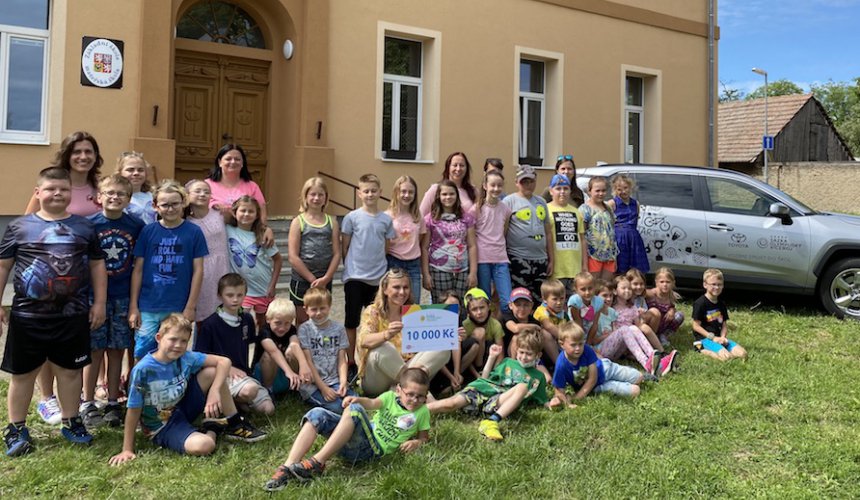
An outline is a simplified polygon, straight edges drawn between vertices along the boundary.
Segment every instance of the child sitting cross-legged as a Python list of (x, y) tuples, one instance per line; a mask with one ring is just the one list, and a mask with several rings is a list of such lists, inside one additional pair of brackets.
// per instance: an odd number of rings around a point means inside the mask
[[(337, 453), (351, 463), (374, 460), (399, 450), (405, 454), (414, 451), (429, 440), (430, 413), (425, 404), (428, 392), (429, 375), (423, 368), (405, 366), (400, 372), (396, 389), (388, 391), (375, 398), (347, 396), (343, 402), (344, 412), (340, 415), (323, 408), (313, 408), (304, 415), (301, 429), (292, 446), (287, 459), (264, 486), (266, 491), (277, 491), (285, 487), (290, 481), (306, 482), (323, 473), (330, 458)], [(323, 447), (309, 458), (304, 459), (320, 434), (328, 438)], [(372, 419), (367, 415), (367, 410), (377, 410)]]
[[(192, 329), (191, 322), (178, 313), (172, 313), (162, 321), (155, 337), (157, 349), (144, 356), (132, 369), (122, 451), (109, 459), (110, 465), (118, 465), (136, 458), (134, 451), (135, 431), (139, 423), (144, 434), (160, 447), (168, 448), (182, 454), (201, 456), (211, 454), (215, 449), (217, 435), (225, 431), (227, 438), (249, 442), (263, 440), (267, 434), (255, 428), (239, 414), (228, 389), (227, 380), (231, 364), (228, 358), (187, 351)], [(201, 414), (205, 415), (202, 431), (191, 424)]]
[(519, 334), (515, 353), (516, 359), (507, 358), (496, 366), (496, 358), (502, 355), (504, 348), (495, 344), (490, 347), (490, 355), (484, 367), (481, 378), (467, 385), (465, 389), (450, 397), (427, 404), (432, 413), (442, 413), (462, 409), (468, 412), (482, 414), (485, 418), (479, 423), (479, 433), (494, 441), (501, 441), (503, 437), (499, 429), (499, 423), (518, 409), (521, 405), (532, 402), (543, 406), (547, 402), (545, 377), (535, 366), (537, 360), (540, 356), (543, 344), (540, 331), (533, 329)]

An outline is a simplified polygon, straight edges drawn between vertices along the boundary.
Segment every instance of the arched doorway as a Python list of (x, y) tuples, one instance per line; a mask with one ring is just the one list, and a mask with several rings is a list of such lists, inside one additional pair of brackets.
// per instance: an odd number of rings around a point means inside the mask
[(213, 164), (215, 155), (222, 145), (229, 142), (242, 145), (247, 154), (249, 168), (255, 180), (266, 193), (266, 172), (268, 161), (267, 143), (269, 123), (269, 98), (271, 51), (266, 50), (271, 44), (266, 41), (263, 30), (250, 14), (231, 2), (216, 0), (201, 0), (190, 7), (179, 18), (176, 29), (176, 48), (174, 66), (174, 119), (173, 128), (176, 147), (175, 177), (182, 182), (195, 178), (204, 178)]

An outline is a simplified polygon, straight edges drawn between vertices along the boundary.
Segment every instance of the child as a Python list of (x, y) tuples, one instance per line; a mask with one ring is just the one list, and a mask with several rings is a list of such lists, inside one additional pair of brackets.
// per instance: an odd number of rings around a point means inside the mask
[(565, 310), (565, 288), (561, 281), (554, 279), (548, 279), (542, 283), (541, 288), (542, 304), (534, 311), (534, 318), (540, 323), (543, 334), (544, 352), (550, 359), (554, 363), (559, 353), (557, 341), (559, 326), (570, 320)]
[(386, 212), (392, 219), (397, 238), (387, 242), (387, 253), (388, 269), (399, 268), (405, 270), (410, 277), (413, 304), (420, 304), (422, 269), (421, 265), (422, 239), (426, 238), (427, 228), (424, 219), (420, 214), (416, 197), (417, 189), (417, 183), (412, 177), (403, 175), (394, 182), (391, 202)]
[(650, 266), (642, 238), (637, 228), (639, 213), (639, 203), (629, 195), (635, 188), (635, 183), (630, 177), (624, 174), (618, 174), (612, 178), (612, 186), (615, 196), (605, 203), (614, 212), (615, 222), (614, 228), (616, 245), (618, 249), (617, 262), (617, 273), (625, 273), (631, 268), (636, 268), (645, 273), (649, 272)]
[(299, 389), (302, 398), (314, 407), (321, 407), (338, 414), (342, 412), (344, 397), (357, 395), (348, 387), (347, 374), (347, 362), (346, 351), (348, 347), (348, 339), (343, 325), (332, 320), (329, 316), (331, 309), (332, 297), (330, 292), (324, 288), (311, 287), (304, 295), (304, 307), (310, 321), (300, 325), (298, 331), (299, 341), (313, 377), (313, 384), (303, 384)]
[[(231, 361), (225, 357), (209, 355), (187, 350), (192, 328), (192, 322), (180, 314), (172, 313), (162, 322), (156, 335), (157, 349), (149, 353), (137, 363), (132, 372), (122, 451), (109, 459), (110, 465), (118, 465), (135, 459), (135, 432), (139, 423), (143, 434), (157, 446), (192, 456), (204, 456), (214, 453), (217, 435), (224, 432), (227, 438), (247, 442), (256, 442), (266, 438), (267, 434), (255, 428), (239, 414), (230, 395), (227, 385)], [(191, 424), (201, 414), (205, 415), (202, 433)], [(226, 418), (217, 418), (223, 414)]]
[(300, 325), (307, 321), (302, 299), (306, 291), (312, 287), (325, 287), (331, 291), (333, 277), (341, 261), (340, 233), (337, 220), (324, 212), (328, 201), (327, 186), (321, 177), (312, 177), (305, 182), (301, 193), (301, 210), (298, 216), (291, 221), (288, 243), (288, 255), (291, 268), (290, 297), (297, 309), (297, 324)]
[(376, 296), (380, 280), (387, 270), (387, 261), (379, 257), (385, 254), (386, 241), (396, 237), (391, 216), (378, 210), (378, 204), (381, 182), (375, 174), (365, 174), (359, 178), (358, 196), (362, 203), (361, 207), (348, 213), (344, 218), (341, 233), (342, 254), (344, 258), (343, 281), (345, 301), (345, 318), (344, 322), (349, 342), (349, 348), (347, 352), (350, 369), (354, 371), (354, 354), (356, 342), (356, 331), (360, 323), (362, 309), (372, 303)]
[[(342, 416), (322, 408), (314, 408), (303, 416), (301, 429), (284, 464), (280, 466), (264, 487), (268, 491), (278, 491), (291, 481), (306, 482), (323, 473), (329, 459), (336, 453), (351, 463), (374, 460), (398, 450), (404, 453), (413, 452), (429, 440), (430, 413), (425, 404), (428, 392), (429, 376), (423, 369), (416, 367), (406, 367), (400, 372), (395, 390), (388, 391), (373, 399), (361, 397), (348, 396), (344, 399)], [(322, 447), (308, 459), (304, 459), (320, 433), (328, 439)], [(366, 410), (378, 410), (371, 420)]]
[(499, 429), (499, 423), (509, 416), (523, 404), (534, 403), (540, 405), (546, 404), (546, 379), (535, 366), (542, 350), (541, 334), (533, 330), (520, 335), (514, 359), (509, 358), (496, 365), (497, 359), (504, 354), (501, 346), (495, 344), (491, 346), (488, 360), (484, 367), (481, 378), (471, 383), (462, 391), (451, 397), (428, 404), (431, 413), (442, 413), (462, 409), (468, 412), (479, 413), (486, 417), (479, 423), (479, 432), (490, 440), (501, 441), (503, 437)]
[(512, 290), (509, 302), (510, 313), (503, 314), (501, 322), (504, 334), (503, 344), (508, 355), (512, 357), (515, 355), (517, 347), (517, 336), (528, 331), (535, 331), (540, 332), (540, 322), (532, 316), (533, 308), (533, 302), (531, 292), (525, 288), (519, 287)]
[[(135, 242), (144, 224), (139, 218), (123, 212), (129, 203), (132, 191), (132, 184), (122, 176), (114, 174), (100, 180), (98, 200), (102, 207), (102, 212), (89, 217), (95, 227), (101, 247), (106, 254), (105, 265), (107, 273), (107, 303), (105, 324), (89, 333), (92, 352), (92, 364), (84, 368), (83, 402), (79, 411), (85, 426), (95, 427), (104, 423), (114, 427), (119, 426), (122, 420), (122, 411), (118, 402), (123, 355), (125, 350), (131, 347), (132, 333), (128, 325), (129, 294), (133, 260), (132, 254)], [(96, 382), (107, 351), (107, 395), (108, 403), (101, 412), (94, 402)]]
[(587, 268), (587, 252), (582, 252), (581, 243), (584, 239), (584, 224), (579, 210), (574, 206), (570, 204), (571, 187), (569, 178), (565, 175), (555, 174), (550, 181), (550, 192), (553, 200), (547, 205), (554, 249), (555, 260), (551, 277), (560, 280), (563, 284), (568, 295), (573, 294), (573, 278), (582, 270)]
[(132, 192), (129, 203), (125, 210), (148, 224), (156, 221), (156, 214), (153, 204), (153, 198), (150, 192), (152, 187), (148, 179), (148, 173), (152, 170), (152, 166), (144, 159), (143, 153), (133, 151), (122, 153), (116, 163), (116, 173), (127, 179), (132, 184)]
[(547, 206), (543, 199), (534, 195), (536, 174), (533, 167), (521, 164), (517, 169), (516, 180), (517, 192), (506, 197), (503, 201), (511, 210), (506, 236), (507, 251), (510, 263), (510, 270), (512, 286), (523, 287), (530, 290), (535, 301), (540, 300), (540, 288), (542, 281), (554, 272), (554, 251), (551, 239), (546, 236), (552, 231), (547, 214)]
[[(49, 167), (41, 171), (34, 192), (40, 208), (37, 212), (17, 218), (8, 225), (0, 246), (0, 289), (4, 288), (12, 271), (15, 292), (10, 315), (7, 320), (5, 308), (0, 308), (0, 324), (8, 322), (8, 333), (1, 369), (12, 375), (8, 390), (7, 407), (9, 422), (4, 436), (7, 456), (14, 457), (34, 450), (26, 423), (26, 417), (36, 378), (46, 359), (56, 375), (62, 418), (62, 435), (72, 443), (89, 444), (92, 440), (79, 415), (79, 400), (82, 384), (81, 369), (90, 362), (90, 330), (99, 328), (105, 320), (106, 289), (107, 279), (104, 260), (105, 256), (92, 223), (81, 216), (71, 215), (66, 211), (71, 199), (71, 182), (69, 172), (63, 168)], [(92, 303), (88, 297), (91, 289), (93, 296)]]
[(720, 299), (724, 284), (722, 271), (710, 267), (703, 273), (703, 286), (706, 293), (693, 303), (693, 332), (695, 337), (694, 346), (702, 354), (721, 361), (727, 361), (733, 358), (746, 358), (747, 354), (746, 350), (735, 342), (727, 338), (727, 323), (729, 316), (725, 303)]
[(156, 347), (155, 334), (161, 321), (171, 313), (180, 311), (189, 321), (193, 321), (203, 276), (203, 259), (209, 252), (202, 232), (197, 226), (183, 221), (183, 210), (187, 201), (187, 192), (174, 180), (164, 180), (153, 194), (156, 211), (161, 217), (159, 221), (145, 226), (141, 232), (134, 249), (135, 262), (131, 282), (129, 313), (129, 326), (135, 330), (134, 357), (139, 360)]
[(641, 373), (633, 368), (617, 364), (607, 359), (599, 359), (593, 349), (585, 343), (584, 331), (577, 323), (569, 322), (561, 326), (559, 337), (562, 353), (558, 358), (552, 380), (555, 395), (548, 405), (553, 408), (566, 406), (573, 407), (577, 406), (571, 403), (566, 391), (569, 386), (574, 390), (573, 399), (580, 400), (586, 397), (590, 392), (599, 393), (606, 392), (620, 396), (634, 398), (640, 394), (639, 384), (646, 378)]
[[(459, 349), (452, 350), (450, 358), (434, 377), (431, 378), (430, 389), (431, 393), (448, 393), (452, 390), (456, 391), (460, 389), (464, 381), (463, 375), (467, 367), (463, 359), (463, 353), (467, 351), (463, 344), (466, 340), (466, 334), (462, 322), (464, 317), (463, 308), (459, 308), (460, 312), (458, 319), (458, 338), (460, 345)], [(459, 305), (460, 299), (455, 290), (447, 290), (441, 294), (440, 298), (442, 304), (449, 305)], [(470, 358), (470, 362), (474, 360)]]
[(257, 344), (255, 346), (252, 367), (253, 377), (260, 382), (275, 396), (284, 394), (289, 390), (298, 390), (301, 383), (311, 383), (313, 378), (310, 368), (300, 346), (296, 328), (293, 324), (296, 317), (296, 309), (291, 300), (284, 297), (276, 297), (270, 304), (266, 314), (266, 322), (260, 327)]
[(639, 312), (640, 318), (642, 321), (642, 330), (652, 347), (659, 353), (664, 353), (664, 348), (656, 334), (650, 325), (651, 317), (645, 296), (647, 292), (645, 275), (636, 268), (630, 268), (625, 275), (630, 282), (631, 289), (633, 293), (632, 303)]
[(501, 202), (504, 185), (504, 178), (500, 169), (492, 168), (486, 171), (477, 202), (472, 210), (472, 215), (476, 222), (475, 226), (478, 264), (477, 270), (478, 286), (489, 296), (494, 285), (498, 297), (502, 298), (500, 306), (502, 314), (510, 311), (507, 301), (512, 288), (505, 236), (511, 212), (510, 206)]
[(595, 280), (592, 274), (586, 271), (581, 271), (574, 279), (574, 288), (575, 292), (568, 300), (568, 307), (571, 320), (580, 326), (585, 333), (588, 343), (592, 345), (596, 344), (595, 337), (598, 333), (599, 321), (599, 317), (603, 310), (604, 302), (603, 298), (595, 294)]
[(282, 265), (282, 258), (276, 245), (266, 248), (263, 245), (264, 222), (261, 218), (261, 210), (258, 200), (248, 195), (243, 195), (233, 202), (231, 209), (233, 216), (231, 223), (226, 226), (227, 240), (231, 255), (230, 263), (232, 271), (241, 275), (246, 280), (248, 287), (242, 306), (254, 311), (257, 326), (265, 323), (265, 315), (269, 304), (275, 295), (275, 291)]
[(684, 314), (675, 308), (675, 296), (674, 292), (675, 278), (671, 269), (667, 267), (660, 267), (655, 274), (655, 287), (646, 292), (646, 299), (649, 310), (649, 325), (656, 333), (662, 345), (669, 345), (668, 335), (677, 331), (684, 320)]
[(615, 341), (614, 347), (612, 336), (603, 341), (600, 348), (600, 354), (615, 361), (626, 352), (630, 353), (648, 373), (663, 376), (669, 373), (673, 368), (678, 353), (674, 350), (666, 355), (661, 346), (660, 351), (655, 350), (643, 332), (646, 328), (653, 336), (653, 331), (641, 320), (639, 310), (633, 305), (632, 300), (633, 293), (630, 281), (626, 276), (620, 276), (615, 278), (615, 296), (614, 309), (617, 314), (617, 318), (613, 325), (614, 330), (613, 335), (620, 335), (621, 342)]
[(598, 278), (607, 281), (611, 280), (616, 270), (616, 258), (618, 251), (615, 239), (613, 214), (604, 201), (608, 186), (607, 178), (601, 176), (591, 177), (588, 183), (588, 192), (589, 198), (580, 208), (585, 226), (585, 237), (587, 245), (587, 270)]
[(250, 376), (251, 371), (248, 356), (249, 346), (255, 343), (257, 339), (254, 318), (242, 308), (247, 286), (242, 276), (236, 273), (228, 273), (218, 281), (218, 295), (222, 303), (211, 316), (201, 323), (195, 339), (193, 351), (227, 357), (232, 364), (227, 382), (230, 394), (238, 405), (266, 415), (274, 414), (274, 406), (270, 394), (259, 381)]
[(459, 192), (453, 181), (445, 180), (439, 182), (431, 209), (424, 219), (428, 232), (428, 237), (424, 241), (425, 250), (422, 254), (422, 264), (425, 286), (431, 292), (433, 304), (441, 304), (441, 293), (452, 289), (459, 298), (468, 289), (477, 286), (477, 253), (475, 239), (475, 221), (471, 214), (463, 212), (460, 203)]
[[(463, 321), (464, 339), (461, 344), (462, 362), (463, 368), (468, 370), (475, 379), (481, 377), (478, 369), (484, 366), (488, 358), (489, 349), (493, 344), (504, 348), (504, 333), (501, 323), (490, 315), (490, 300), (487, 294), (480, 288), (473, 288), (466, 293), (463, 301), (468, 317)], [(504, 358), (504, 354), (496, 359), (496, 365)]]
[(221, 303), (220, 299), (217, 294), (217, 284), (221, 277), (230, 272), (230, 266), (228, 257), (227, 238), (224, 218), (218, 210), (210, 209), (211, 189), (208, 183), (202, 180), (191, 180), (184, 186), (188, 193), (189, 203), (186, 214), (187, 220), (200, 228), (203, 233), (209, 253), (204, 257), (203, 276), (195, 316), (195, 320), (198, 324), (210, 316)]

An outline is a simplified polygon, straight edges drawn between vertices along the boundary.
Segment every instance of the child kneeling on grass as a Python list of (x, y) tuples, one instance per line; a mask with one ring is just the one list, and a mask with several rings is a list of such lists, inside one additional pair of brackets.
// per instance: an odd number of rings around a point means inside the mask
[(471, 383), (463, 390), (451, 397), (428, 404), (431, 413), (442, 413), (461, 409), (473, 413), (482, 413), (487, 417), (479, 423), (479, 433), (494, 441), (502, 441), (503, 437), (499, 429), (499, 422), (510, 415), (522, 405), (531, 402), (541, 405), (546, 404), (547, 400), (545, 376), (534, 366), (543, 349), (542, 335), (538, 330), (532, 329), (518, 335), (515, 354), (516, 359), (507, 358), (494, 368), (497, 359), (503, 352), (503, 348), (495, 343), (490, 348), (490, 355), (483, 369), (482, 378)]
[[(231, 439), (254, 442), (264, 439), (267, 434), (255, 428), (238, 413), (226, 382), (231, 366), (229, 358), (187, 351), (193, 324), (180, 314), (173, 313), (163, 320), (155, 337), (158, 349), (145, 355), (132, 371), (123, 442), (123, 450), (109, 459), (110, 465), (118, 465), (136, 458), (134, 451), (135, 430), (140, 422), (143, 433), (157, 445), (184, 454), (202, 456), (211, 454), (215, 449), (217, 435), (223, 432)], [(201, 413), (205, 415), (202, 431), (196, 429), (192, 423)]]
[[(304, 415), (301, 429), (284, 464), (280, 466), (263, 488), (268, 491), (278, 491), (291, 481), (306, 482), (323, 473), (328, 461), (336, 452), (351, 463), (374, 460), (397, 450), (408, 453), (417, 449), (429, 439), (430, 413), (425, 404), (428, 392), (429, 374), (421, 367), (406, 367), (400, 372), (395, 390), (386, 392), (373, 399), (361, 397), (348, 396), (344, 398), (342, 416), (321, 407), (313, 408)], [(308, 459), (302, 459), (310, 451), (319, 433), (328, 438), (322, 448)], [(367, 415), (367, 410), (377, 410), (372, 419)]]

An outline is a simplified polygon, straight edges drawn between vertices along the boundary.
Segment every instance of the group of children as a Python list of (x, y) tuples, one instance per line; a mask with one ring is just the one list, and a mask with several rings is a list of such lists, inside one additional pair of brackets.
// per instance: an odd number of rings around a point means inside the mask
[[(15, 296), (10, 317), (0, 308), (0, 319), (9, 325), (2, 370), (12, 373), (8, 399), (9, 423), (4, 437), (9, 457), (33, 451), (25, 418), (38, 370), (47, 359), (56, 374), (64, 437), (75, 443), (90, 444), (89, 426), (121, 423), (119, 400), (124, 351), (132, 350), (123, 451), (109, 460), (116, 465), (134, 458), (134, 433), (138, 426), (156, 445), (196, 456), (213, 452), (217, 435), (252, 443), (267, 437), (244, 416), (245, 412), (274, 413), (272, 395), (293, 389), (312, 407), (287, 460), (265, 487), (276, 490), (292, 479), (305, 480), (322, 471), (327, 459), (337, 452), (354, 460), (372, 458), (399, 449), (408, 453), (426, 442), (430, 413), (463, 409), (484, 415), (478, 430), (490, 439), (502, 440), (499, 422), (527, 402), (562, 408), (594, 391), (636, 397), (640, 382), (669, 374), (678, 351), (666, 351), (668, 337), (684, 320), (675, 307), (673, 272), (665, 267), (656, 272), (654, 289), (645, 290), (645, 276), (634, 266), (647, 266), (642, 242), (634, 228), (639, 206), (630, 195), (633, 181), (623, 176), (613, 179), (614, 199), (604, 202), (609, 180), (591, 178), (586, 202), (578, 208), (569, 202), (576, 175), (564, 173), (570, 158), (562, 156), (550, 184), (551, 202), (534, 195), (536, 173), (530, 165), (517, 166), (516, 192), (505, 196), (501, 162), (487, 163), (481, 189), (467, 211), (458, 186), (447, 179), (438, 184), (429, 211), (422, 215), (416, 201), (418, 184), (408, 175), (397, 179), (388, 211), (379, 210), (380, 181), (373, 173), (360, 177), (357, 190), (362, 206), (346, 215), (341, 225), (324, 211), (329, 197), (322, 178), (308, 179), (301, 192), (301, 214), (291, 223), (288, 258), (292, 268), (289, 298), (274, 296), (282, 261), (256, 199), (245, 195), (232, 202), (226, 224), (217, 210), (210, 211), (211, 191), (207, 182), (161, 182), (149, 195), (139, 196), (146, 183), (133, 159), (122, 156), (116, 173), (98, 182), (99, 213), (87, 219), (66, 212), (72, 196), (69, 172), (56, 166), (41, 171), (35, 191), (40, 210), (11, 222), (0, 246), (0, 286), (14, 273)], [(363, 308), (373, 301), (383, 275), (391, 268), (404, 269), (410, 278), (412, 302), (419, 302), (422, 280), (434, 303), (464, 301), (459, 361), (440, 370), (453, 394), (425, 405), (431, 381), (423, 369), (405, 368), (393, 390), (374, 399), (360, 398), (352, 391), (356, 334)], [(718, 270), (705, 273), (706, 295), (693, 306), (696, 347), (720, 359), (746, 355), (741, 347), (726, 338), (727, 310), (718, 299), (723, 280)], [(342, 256), (346, 319), (343, 325), (331, 319), (331, 283)], [(106, 359), (107, 404), (100, 410), (94, 400), (100, 365)], [(303, 460), (318, 433), (331, 438), (311, 459)], [(628, 353), (644, 372), (615, 362)], [(491, 296), (502, 298), (494, 318)], [(365, 410), (380, 409), (371, 422)]]

